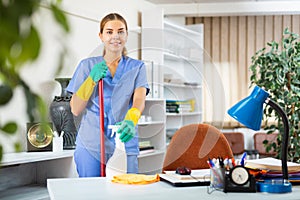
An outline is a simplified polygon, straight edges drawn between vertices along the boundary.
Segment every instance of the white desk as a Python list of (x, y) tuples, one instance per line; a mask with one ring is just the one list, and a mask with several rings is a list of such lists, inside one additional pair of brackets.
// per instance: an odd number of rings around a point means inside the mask
[(156, 183), (145, 185), (126, 185), (108, 182), (105, 178), (69, 178), (65, 179), (47, 179), (47, 187), (51, 200), (67, 200), (65, 199), (80, 200), (107, 199), (134, 200), (165, 200), (169, 199), (174, 200), (214, 200), (218, 199), (233, 200), (262, 200), (266, 199), (277, 200), (287, 200), (294, 199), (292, 200), (300, 199), (300, 186), (293, 186), (293, 193), (279, 194), (251, 193), (225, 193), (216, 191), (211, 194), (207, 194), (207, 186), (181, 187), (174, 187), (167, 183), (161, 181)]

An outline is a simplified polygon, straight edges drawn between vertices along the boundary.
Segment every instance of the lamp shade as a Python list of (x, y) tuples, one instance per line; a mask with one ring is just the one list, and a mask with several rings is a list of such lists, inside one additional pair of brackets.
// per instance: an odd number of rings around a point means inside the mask
[(239, 102), (231, 108), (228, 110), (228, 114), (247, 127), (254, 130), (259, 130), (261, 126), (261, 123), (263, 115), (263, 105), (266, 99), (268, 98), (269, 94), (264, 90), (257, 86), (255, 86), (255, 87), (250, 95), (244, 99)]

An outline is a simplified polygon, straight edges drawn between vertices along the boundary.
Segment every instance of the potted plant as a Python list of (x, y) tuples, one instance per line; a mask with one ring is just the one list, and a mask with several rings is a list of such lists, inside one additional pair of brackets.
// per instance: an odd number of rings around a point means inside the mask
[[(251, 85), (255, 84), (265, 89), (270, 94), (270, 98), (278, 103), (285, 111), (289, 120), (290, 128), (289, 137), (289, 143), (288, 160), (300, 163), (300, 129), (299, 125), (300, 117), (300, 46), (299, 35), (291, 32), (286, 28), (283, 33), (283, 37), (280, 43), (274, 41), (266, 44), (269, 46), (269, 51), (265, 48), (258, 51), (256, 53), (252, 58), (252, 63), (250, 67), (252, 74), (250, 78)], [(267, 132), (267, 134), (277, 131), (283, 134), (283, 124), (281, 120), (271, 107), (266, 108), (268, 109), (264, 109), (264, 115), (265, 119), (264, 128)], [(272, 149), (276, 152), (278, 159), (281, 154), (281, 149), (280, 147), (282, 139), (281, 134), (278, 134), (277, 141), (275, 142), (263, 141), (267, 152)], [(270, 124), (270, 119), (275, 119), (273, 124)]]
[[(49, 9), (52, 13), (54, 18), (59, 26), (61, 26), (65, 32), (69, 32), (69, 25), (64, 12), (60, 8), (60, 0), (52, 1), (48, 3), (40, 0), (24, 0), (20, 1), (0, 1), (0, 52), (0, 107), (10, 103), (16, 88), (21, 88), (23, 89), (27, 107), (27, 115), (30, 121), (38, 120), (45, 121), (47, 118), (47, 108), (41, 97), (34, 93), (29, 86), (20, 75), (20, 72), (23, 66), (27, 63), (36, 60), (38, 57), (40, 52), (41, 42), (40, 35), (36, 26), (32, 19), (35, 13), (37, 13), (43, 7)], [(13, 120), (4, 124), (0, 121), (0, 134), (13, 134), (18, 130), (17, 122)], [(3, 154), (3, 148), (0, 142), (0, 162)], [(20, 143), (15, 144), (16, 151), (20, 150)]]

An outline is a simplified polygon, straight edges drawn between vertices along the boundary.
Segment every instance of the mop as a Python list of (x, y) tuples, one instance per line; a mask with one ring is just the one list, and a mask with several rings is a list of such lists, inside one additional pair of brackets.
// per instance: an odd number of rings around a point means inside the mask
[(105, 177), (105, 144), (104, 127), (104, 103), (103, 86), (103, 82), (102, 78), (99, 82), (98, 86), (99, 92), (99, 111), (100, 133), (100, 173), (101, 171), (100, 175), (101, 177)]

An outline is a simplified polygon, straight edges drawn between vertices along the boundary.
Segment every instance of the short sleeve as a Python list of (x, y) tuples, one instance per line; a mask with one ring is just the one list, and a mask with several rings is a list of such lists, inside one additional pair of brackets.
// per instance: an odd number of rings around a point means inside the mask
[(142, 65), (140, 67), (139, 72), (136, 78), (135, 84), (135, 88), (144, 87), (145, 87), (147, 91), (146, 90), (146, 94), (147, 96), (150, 91), (150, 89), (148, 84), (146, 71), (146, 67), (144, 63), (142, 63)]

